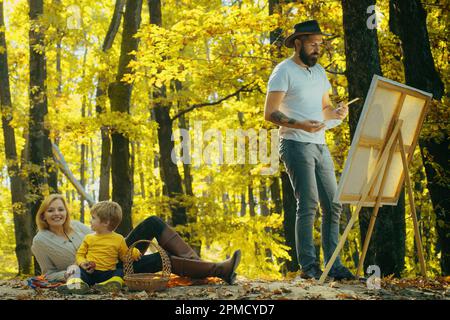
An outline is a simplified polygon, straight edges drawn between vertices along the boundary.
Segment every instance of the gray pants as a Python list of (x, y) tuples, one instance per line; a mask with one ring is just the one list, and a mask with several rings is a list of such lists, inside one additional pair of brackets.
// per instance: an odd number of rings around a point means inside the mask
[[(338, 243), (339, 235), (339, 222), (342, 206), (338, 203), (333, 202), (333, 198), (337, 190), (337, 186), (333, 162), (329, 151), (327, 145), (300, 142), (292, 140), (282, 139), (280, 145), (280, 154), (281, 158), (284, 163), (292, 185), (297, 202), (296, 221), (295, 231), (296, 235), (296, 250), (298, 260), (302, 269), (306, 270), (316, 263), (316, 254), (313, 239), (313, 228), (315, 216), (319, 201), (322, 209), (322, 216), (321, 235), (325, 264), (329, 261)], [(341, 265), (340, 257), (338, 256), (332, 267), (337, 267)]]

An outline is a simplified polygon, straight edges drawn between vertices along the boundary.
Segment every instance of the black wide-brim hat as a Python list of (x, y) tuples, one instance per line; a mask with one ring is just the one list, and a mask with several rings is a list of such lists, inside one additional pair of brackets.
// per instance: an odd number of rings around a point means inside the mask
[(316, 20), (311, 20), (305, 22), (299, 23), (294, 26), (294, 31), (292, 34), (285, 38), (284, 42), (285, 46), (289, 48), (293, 48), (294, 46), (294, 41), (298, 36), (303, 35), (318, 35), (331, 36), (331, 34), (325, 33), (322, 32), (318, 23)]

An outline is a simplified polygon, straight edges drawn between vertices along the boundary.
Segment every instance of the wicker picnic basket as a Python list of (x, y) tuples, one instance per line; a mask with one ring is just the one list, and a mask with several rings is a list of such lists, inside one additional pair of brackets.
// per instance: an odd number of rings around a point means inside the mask
[[(146, 292), (160, 291), (166, 289), (171, 273), (171, 266), (169, 257), (165, 251), (158, 245), (149, 240), (139, 240), (132, 244), (129, 248), (124, 266), (124, 282), (129, 289), (133, 291), (148, 291)], [(162, 272), (156, 273), (134, 273), (132, 253), (134, 246), (141, 242), (145, 242), (149, 243), (149, 246), (160, 252), (162, 263)]]

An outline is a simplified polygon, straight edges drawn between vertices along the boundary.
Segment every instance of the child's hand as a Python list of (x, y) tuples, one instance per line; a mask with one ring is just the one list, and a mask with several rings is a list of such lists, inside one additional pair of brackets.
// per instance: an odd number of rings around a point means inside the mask
[(141, 258), (142, 254), (137, 248), (133, 248), (131, 252), (131, 257), (133, 261), (139, 261)]
[(135, 258), (132, 260), (136, 261), (139, 261), (141, 259), (142, 255), (143, 254), (139, 252), (138, 254), (135, 254), (133, 258)]
[(80, 267), (84, 269), (85, 271), (89, 273), (93, 273), (95, 270), (96, 265), (95, 262), (91, 261), (87, 261), (89, 262), (84, 262), (80, 264)]

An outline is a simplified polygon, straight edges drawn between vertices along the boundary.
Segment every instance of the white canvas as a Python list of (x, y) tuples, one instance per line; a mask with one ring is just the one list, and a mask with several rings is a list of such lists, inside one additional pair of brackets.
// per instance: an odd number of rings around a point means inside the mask
[[(351, 146), (348, 157), (345, 163), (344, 169), (339, 181), (338, 190), (334, 199), (335, 202), (355, 204), (361, 199), (362, 190), (371, 177), (383, 147), (387, 140), (396, 120), (399, 119), (403, 120), (401, 131), (407, 155), (408, 163), (412, 157), (414, 150), (427, 108), (432, 96), (431, 94), (376, 75), (372, 80)], [(398, 147), (391, 159), (384, 189), (381, 200), (381, 205), (396, 205), (404, 179), (403, 165)], [(385, 170), (386, 165), (377, 178), (374, 187), (363, 205), (368, 206), (374, 206), (380, 189), (381, 179)]]

